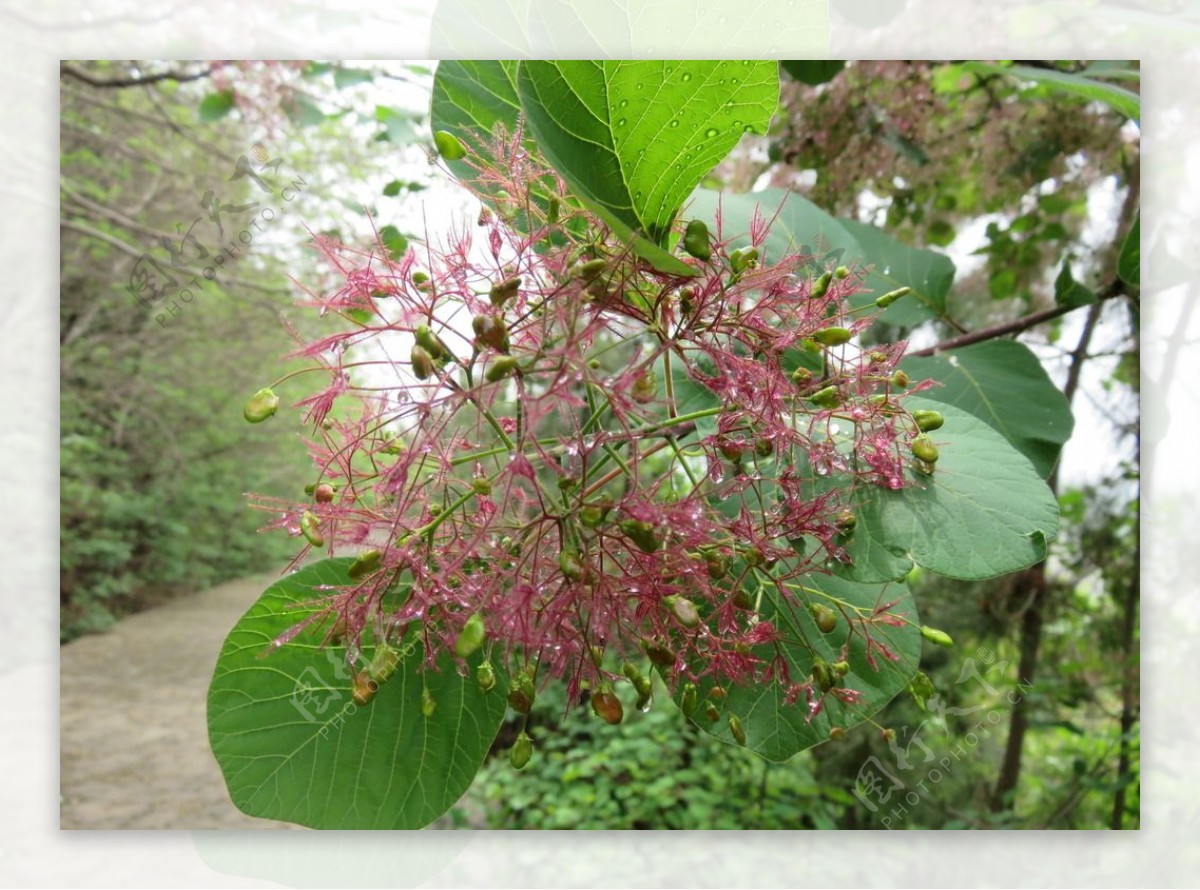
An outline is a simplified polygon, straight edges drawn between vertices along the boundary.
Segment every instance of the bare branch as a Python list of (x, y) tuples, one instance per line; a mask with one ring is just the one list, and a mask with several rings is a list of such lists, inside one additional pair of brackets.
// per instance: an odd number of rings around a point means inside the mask
[(185, 73), (173, 71), (166, 71), (140, 76), (136, 75), (106, 79), (98, 78), (63, 61), (60, 65), (60, 75), (65, 75), (97, 88), (121, 88), (146, 85), (164, 81), (186, 82), (204, 79), (212, 74), (212, 65), (195, 72)]
[[(923, 357), (930, 356), (976, 343), (1020, 333), (1048, 321), (1066, 314), (1079, 307), (1060, 306), (1030, 314), (1014, 320), (954, 337), (928, 348), (910, 352), (906, 355)], [(1114, 280), (1097, 294), (1097, 304), (1125, 294), (1125, 287), (1120, 281)]]

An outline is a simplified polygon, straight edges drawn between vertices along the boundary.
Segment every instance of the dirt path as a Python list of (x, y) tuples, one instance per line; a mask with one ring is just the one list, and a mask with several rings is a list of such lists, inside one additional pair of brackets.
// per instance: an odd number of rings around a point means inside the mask
[(272, 579), (265, 577), (233, 582), (124, 619), (108, 633), (81, 638), (61, 647), (60, 761), (61, 827), (65, 829), (216, 829), (293, 828), (297, 826), (246, 817), (232, 805), (216, 762), (208, 749), (205, 715), (206, 692), (223, 637)]

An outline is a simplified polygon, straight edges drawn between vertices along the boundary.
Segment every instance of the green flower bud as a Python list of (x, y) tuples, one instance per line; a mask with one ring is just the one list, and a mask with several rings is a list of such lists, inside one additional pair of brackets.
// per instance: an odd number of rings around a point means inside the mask
[(500, 282), (493, 284), (489, 292), (489, 300), (495, 308), (502, 308), (505, 303), (518, 294), (522, 281), (522, 277), (511, 277)]
[(944, 416), (938, 411), (920, 409), (912, 412), (912, 416), (918, 428), (922, 432), (930, 432), (938, 429), (942, 427), (944, 423)]
[(477, 346), (488, 346), (502, 353), (508, 353), (510, 346), (507, 328), (503, 319), (490, 316), (478, 315), (473, 318), (472, 325)]
[(591, 695), (591, 703), (594, 713), (608, 724), (613, 725), (621, 723), (623, 718), (623, 708), (619, 698), (613, 693), (606, 691), (601, 691)]
[(829, 740), (835, 741), (843, 739), (845, 735), (845, 728), (838, 726), (833, 726), (829, 732)]
[(758, 457), (763, 458), (769, 457), (774, 453), (775, 447), (773, 441), (769, 439), (761, 438), (755, 444), (755, 452)]
[(475, 653), (482, 645), (486, 637), (486, 630), (484, 620), (481, 613), (476, 612), (468, 618), (460, 632), (455, 645), (455, 652), (461, 658), (467, 658)]
[(585, 504), (581, 509), (579, 515), (580, 521), (585, 527), (593, 529), (600, 527), (605, 521), (614, 504), (609, 500), (599, 500)]
[(850, 269), (844, 265), (839, 265), (834, 271), (834, 277), (839, 280), (843, 280), (850, 276)]
[(676, 654), (664, 646), (658, 643), (651, 641), (647, 641), (642, 644), (648, 657), (652, 663), (661, 668), (670, 668), (674, 666), (676, 661)]
[(578, 582), (586, 580), (589, 574), (587, 567), (580, 559), (576, 552), (569, 550), (564, 550), (559, 555), (559, 567), (563, 574), (568, 580)]
[(714, 580), (718, 580), (722, 578), (727, 574), (728, 568), (728, 562), (722, 555), (714, 551), (709, 551), (704, 554), (704, 559), (709, 577)]
[(693, 257), (703, 261), (708, 261), (711, 257), (711, 247), (708, 228), (702, 220), (692, 220), (687, 223), (683, 240), (683, 245), (686, 252)]
[(351, 695), (353, 703), (359, 706), (364, 706), (372, 700), (378, 690), (378, 684), (364, 671), (354, 672), (352, 683)]
[(909, 376), (902, 370), (897, 370), (892, 376), (891, 381), (893, 385), (900, 389), (905, 389), (909, 384)]
[(476, 671), (476, 678), (477, 684), (481, 692), (486, 693), (490, 692), (496, 685), (496, 677), (494, 669), (492, 665), (488, 660), (479, 665)]
[(837, 346), (846, 344), (853, 338), (853, 334), (849, 329), (842, 327), (830, 327), (816, 331), (811, 335), (812, 339), (821, 344), (827, 346)]
[(725, 458), (735, 463), (740, 461), (744, 453), (744, 445), (738, 441), (733, 439), (722, 437), (718, 442), (718, 449)]
[(410, 356), (414, 375), (421, 380), (428, 379), (434, 372), (434, 361), (430, 353), (423, 347), (419, 345), (415, 345), (412, 349)]
[(662, 539), (652, 525), (644, 521), (632, 519), (627, 519), (620, 522), (618, 526), (623, 533), (644, 553), (654, 553), (662, 547)]
[(827, 634), (832, 632), (836, 629), (837, 623), (837, 614), (829, 607), (818, 603), (809, 606), (809, 610), (819, 630), (823, 633)]
[(382, 553), (377, 549), (371, 549), (360, 554), (348, 568), (347, 573), (352, 580), (359, 580), (375, 572), (381, 567)]
[(928, 435), (921, 434), (914, 439), (911, 445), (911, 450), (914, 456), (920, 460), (930, 464), (936, 463), (939, 456), (938, 450)]
[(319, 528), (320, 524), (320, 519), (310, 511), (306, 511), (301, 517), (300, 528), (303, 535), (313, 547), (322, 547), (325, 543), (325, 539)]
[(510, 763), (515, 769), (520, 770), (524, 768), (529, 762), (533, 753), (533, 745), (531, 737), (523, 731), (518, 736), (510, 751)]
[(736, 608), (746, 611), (751, 611), (754, 607), (754, 603), (748, 591), (743, 588), (739, 588), (733, 595), (733, 603)]
[(494, 383), (503, 379), (513, 372), (517, 366), (517, 361), (514, 357), (506, 355), (500, 355), (491, 362), (485, 373), (485, 379), (489, 382)]
[(881, 731), (880, 738), (886, 742), (893, 742), (896, 738), (897, 734), (895, 730), (889, 727)]
[(700, 616), (696, 606), (692, 601), (680, 596), (669, 596), (664, 601), (681, 625), (687, 628), (694, 628), (699, 626), (701, 622)]
[(853, 531), (857, 523), (857, 516), (851, 511), (844, 508), (838, 515), (835, 521), (836, 527), (841, 531), (848, 534)]
[(652, 402), (657, 394), (657, 378), (653, 371), (647, 370), (636, 379), (631, 389), (631, 398), (640, 404), (646, 404)]
[(680, 698), (680, 706), (681, 710), (685, 716), (690, 717), (694, 714), (698, 703), (698, 694), (696, 686), (693, 683), (689, 682), (683, 686)]
[(812, 381), (813, 377), (813, 371), (803, 367), (799, 367), (792, 372), (791, 378), (793, 382), (800, 386), (806, 385)]
[(449, 354), (441, 340), (437, 337), (429, 326), (421, 324), (414, 331), (415, 342), (427, 352), (432, 360), (439, 361), (448, 358)]
[(315, 501), (318, 503), (328, 503), (334, 500), (336, 490), (334, 486), (328, 483), (319, 483), (314, 488), (312, 493)]
[(466, 155), (466, 148), (457, 137), (448, 131), (440, 130), (434, 133), (434, 144), (439, 154), (447, 160), (453, 161), (463, 159)]
[(523, 670), (512, 679), (507, 699), (510, 706), (519, 713), (528, 714), (532, 708), (535, 697), (535, 689), (533, 679), (528, 670)]
[(696, 292), (695, 288), (690, 286), (682, 288), (679, 294), (680, 306), (682, 312), (686, 315), (692, 314), (696, 308), (695, 303)]
[(839, 678), (845, 677), (850, 672), (850, 666), (848, 662), (843, 660), (831, 664), (831, 669), (834, 675)]
[(817, 658), (814, 662), (812, 669), (812, 676), (814, 684), (823, 692), (828, 692), (836, 685), (837, 680), (829, 664), (822, 659)]
[(841, 402), (841, 398), (840, 393), (836, 385), (829, 385), (819, 390), (808, 398), (810, 402), (820, 407), (830, 409), (836, 408)]
[(922, 711), (926, 711), (928, 707), (928, 700), (934, 696), (936, 691), (928, 676), (924, 672), (918, 671), (909, 682), (907, 689), (912, 698)]
[(608, 261), (601, 258), (597, 258), (576, 265), (573, 270), (575, 275), (584, 283), (591, 283), (603, 273), (608, 266)]
[(423, 716), (427, 718), (431, 718), (436, 710), (436, 703), (429, 689), (426, 687), (422, 689), (420, 706)]
[(387, 644), (381, 644), (377, 649), (367, 671), (369, 677), (381, 685), (393, 676), (401, 660), (399, 652)]
[(940, 646), (949, 647), (953, 646), (953, 641), (951, 637), (943, 631), (929, 626), (922, 626), (920, 630), (922, 637), (930, 642)]
[(817, 299), (824, 298), (833, 279), (832, 273), (825, 271), (814, 283), (809, 294), (810, 298)]
[(279, 397), (269, 388), (263, 388), (256, 392), (245, 404), (243, 414), (246, 421), (252, 423), (259, 423), (275, 415), (279, 404)]
[(482, 496), (487, 496), (491, 494), (493, 489), (491, 481), (485, 476), (477, 475), (472, 478), (471, 483), (472, 489), (478, 494)]
[(706, 703), (704, 715), (707, 720), (714, 723), (719, 720), (720, 714), (718, 707), (713, 702)]
[(628, 662), (623, 665), (622, 672), (640, 696), (643, 692), (649, 693), (651, 688), (651, 684), (649, 679), (641, 673), (640, 669), (634, 664)]
[(884, 309), (911, 292), (911, 288), (906, 286), (894, 290), (884, 294), (876, 299), (875, 304), (878, 308)]
[(418, 270), (412, 273), (411, 280), (415, 286), (421, 289), (431, 281), (430, 277), (427, 273)]
[(560, 205), (560, 199), (556, 196), (551, 196), (548, 202), (546, 214), (546, 222), (551, 225), (557, 222), (559, 217)]
[(744, 247), (733, 251), (729, 256), (731, 268), (735, 275), (739, 275), (747, 270), (756, 266), (759, 258), (759, 251), (754, 247)]
[(747, 741), (745, 731), (739, 718), (735, 715), (731, 714), (728, 718), (728, 725), (732, 736), (738, 745), (745, 746)]

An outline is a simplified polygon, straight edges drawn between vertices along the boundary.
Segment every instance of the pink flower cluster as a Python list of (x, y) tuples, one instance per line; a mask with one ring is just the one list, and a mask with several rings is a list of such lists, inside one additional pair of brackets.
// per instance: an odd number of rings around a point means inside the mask
[[(429, 661), (454, 649), (469, 619), (485, 628), (487, 655), (511, 670), (534, 665), (539, 678), (562, 677), (572, 692), (611, 685), (619, 660), (650, 658), (672, 682), (778, 682), (819, 710), (812, 677), (790, 677), (782, 647), (809, 644), (764, 614), (764, 600), (788, 611), (814, 607), (803, 579), (842, 559), (855, 522), (849, 498), (852, 485), (902, 486), (915, 426), (897, 399), (907, 385), (896, 369), (904, 344), (859, 349), (853, 339), (872, 319), (846, 307), (860, 274), (843, 268), (811, 276), (809, 256), (766, 257), (767, 222), (756, 217), (746, 245), (737, 249), (721, 223), (687, 261), (693, 275), (664, 274), (611, 236), (593, 214), (569, 207), (562, 184), (513, 141), (490, 146), (498, 161), (481, 167), (476, 187), (499, 207), (439, 244), (423, 244), (392, 260), (382, 246), (363, 253), (318, 237), (315, 244), (343, 280), (340, 288), (311, 300), (323, 312), (341, 313), (354, 324), (301, 349), (330, 384), (301, 402), (315, 435), (310, 448), (319, 471), (312, 500), (294, 505), (259, 499), (282, 526), (337, 555), (356, 555), (353, 584), (325, 592), (326, 639), (393, 641), (418, 627)], [(869, 639), (873, 623), (904, 621), (883, 609), (841, 613)], [(345, 400), (362, 406), (356, 416), (336, 409)], [(853, 690), (834, 690), (852, 704)]]

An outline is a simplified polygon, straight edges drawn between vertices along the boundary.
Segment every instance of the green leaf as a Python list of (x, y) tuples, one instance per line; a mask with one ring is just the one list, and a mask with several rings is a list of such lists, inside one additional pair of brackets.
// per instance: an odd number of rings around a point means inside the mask
[(228, 89), (209, 94), (201, 101), (198, 109), (199, 119), (203, 122), (212, 122), (222, 119), (232, 111), (235, 105), (235, 95), (232, 89)]
[(790, 75), (797, 80), (808, 85), (815, 86), (830, 81), (845, 68), (846, 62), (842, 60), (789, 60), (780, 62), (780, 66)]
[(719, 207), (722, 217), (722, 236), (732, 240), (733, 247), (749, 244), (750, 223), (756, 211), (768, 220), (773, 220), (763, 248), (764, 262), (776, 262), (786, 255), (797, 252), (812, 257), (810, 271), (816, 275), (842, 264), (849, 265), (863, 261), (863, 251), (857, 240), (842, 222), (798, 194), (780, 189), (772, 189), (746, 194), (726, 194), (707, 189), (698, 189), (693, 195), (687, 209), (688, 216), (705, 220), (715, 232), (715, 215)]
[(414, 117), (411, 113), (398, 109), (386, 106), (376, 106), (374, 114), (375, 120), (383, 124), (386, 141), (399, 145), (415, 142), (419, 137), (414, 123)]
[(1055, 300), (1057, 307), (1076, 308), (1096, 302), (1096, 296), (1092, 291), (1073, 278), (1069, 261), (1065, 259), (1061, 270), (1055, 281)]
[(888, 577), (879, 577), (880, 560), (860, 557), (860, 547), (880, 547), (911, 566), (912, 562), (936, 573), (959, 579), (983, 579), (1023, 569), (1046, 558), (1047, 542), (1058, 533), (1058, 504), (1053, 494), (1030, 461), (981, 419), (949, 404), (911, 396), (906, 402), (906, 408), (939, 410), (945, 417), (945, 425), (931, 435), (940, 453), (935, 472), (928, 475), (913, 468), (906, 471), (905, 487), (895, 491), (871, 485), (859, 485), (854, 492), (854, 508), (858, 521), (847, 549), (854, 562), (837, 569), (841, 575), (861, 581), (878, 581), (896, 577), (897, 565), (890, 566)]
[(1121, 280), (1134, 287), (1140, 287), (1140, 213), (1139, 213), (1122, 244), (1119, 255), (1117, 271)]
[(778, 101), (779, 71), (773, 62), (731, 61), (529, 61), (521, 63), (517, 80), (522, 109), (541, 151), (580, 196), (662, 246), (679, 207), (705, 175), (728, 154), (746, 132), (765, 132)]
[[(449, 132), (457, 137), (474, 154), (481, 154), (485, 148), (480, 141), (493, 134), (498, 123), (510, 133), (516, 132), (520, 107), (516, 86), (517, 61), (464, 61), (443, 61), (438, 64), (434, 79), (430, 113), (432, 130)], [(472, 169), (464, 160), (449, 163), (450, 169), (461, 178), (471, 176)]]
[(393, 260), (401, 260), (408, 247), (408, 240), (396, 226), (389, 224), (380, 228), (379, 233), (380, 238)]
[(1050, 379), (1038, 358), (1023, 344), (1010, 340), (992, 340), (930, 357), (905, 358), (900, 365), (914, 382), (931, 377), (942, 385), (922, 392), (922, 397), (951, 405), (971, 413), (991, 426), (1032, 462), (1039, 475), (1047, 478), (1057, 462), (1062, 447), (1072, 434), (1074, 421), (1066, 398)]
[(979, 62), (964, 64), (963, 69), (975, 72), (1003, 74), (1024, 81), (1046, 86), (1051, 89), (1077, 96), (1090, 101), (1096, 101), (1108, 105), (1121, 114), (1135, 121), (1140, 121), (1140, 97), (1127, 89), (1068, 72), (1017, 65), (1005, 66)]
[(365, 69), (347, 68), (343, 68), (339, 67), (334, 70), (334, 79), (335, 85), (339, 90), (354, 86), (363, 83), (372, 82), (375, 76), (373, 72)]
[(882, 323), (904, 327), (911, 327), (931, 318), (943, 317), (946, 313), (946, 301), (955, 276), (954, 263), (945, 255), (907, 245), (888, 235), (876, 226), (843, 219), (840, 223), (859, 244), (865, 259), (872, 266), (864, 283), (866, 291), (850, 297), (851, 305), (857, 308), (873, 303), (877, 297), (903, 286), (911, 287), (913, 292), (894, 303), (878, 317)]
[[(351, 681), (342, 647), (320, 648), (321, 632), (309, 629), (273, 652), (272, 640), (319, 609), (310, 601), (322, 595), (322, 586), (351, 584), (346, 569), (353, 559), (327, 559), (279, 580), (267, 590), (234, 627), (222, 647), (208, 695), (209, 739), (235, 805), (250, 815), (325, 829), (414, 829), (427, 825), (448, 809), (469, 786), (499, 728), (506, 707), (503, 695), (481, 693), (473, 678), (460, 677), (450, 656), (441, 656), (436, 671), (419, 671), (423, 656), (419, 639), (410, 637), (397, 670), (366, 706), (354, 706), (350, 697)], [(438, 708), (432, 718), (421, 715), (422, 687), (427, 688)]]
[[(833, 632), (825, 635), (817, 627), (804, 603), (824, 603), (837, 609), (835, 603), (819, 595), (797, 592), (799, 602), (780, 603), (774, 594), (763, 597), (763, 614), (785, 636), (781, 648), (793, 681), (803, 683), (812, 671), (813, 653), (830, 662), (840, 661), (843, 644), (849, 644), (848, 661), (851, 669), (841, 685), (862, 692), (862, 702), (845, 705), (831, 693), (825, 695), (821, 712), (810, 720), (803, 695), (794, 705), (785, 703), (786, 688), (778, 679), (763, 684), (725, 687), (727, 692), (718, 722), (709, 722), (704, 716), (704, 700), (714, 684), (706, 678), (698, 683), (700, 704), (692, 719), (700, 729), (730, 744), (736, 744), (726, 720), (730, 713), (739, 717), (746, 734), (746, 747), (772, 762), (781, 762), (802, 751), (828, 740), (831, 727), (847, 729), (866, 720), (907, 687), (918, 666), (922, 648), (916, 604), (904, 585), (865, 585), (830, 576), (806, 577), (804, 585), (842, 601), (849, 612), (870, 617), (876, 607), (896, 601), (888, 612), (912, 622), (900, 627), (871, 623), (871, 636), (888, 647), (896, 662), (874, 651), (875, 668), (868, 662), (860, 624), (852, 635), (843, 614)], [(774, 647), (764, 647), (756, 654), (768, 661), (777, 655)]]
[(404, 182), (397, 180), (392, 180), (385, 185), (382, 193), (385, 196), (392, 197), (396, 196), (404, 189), (406, 184)]

